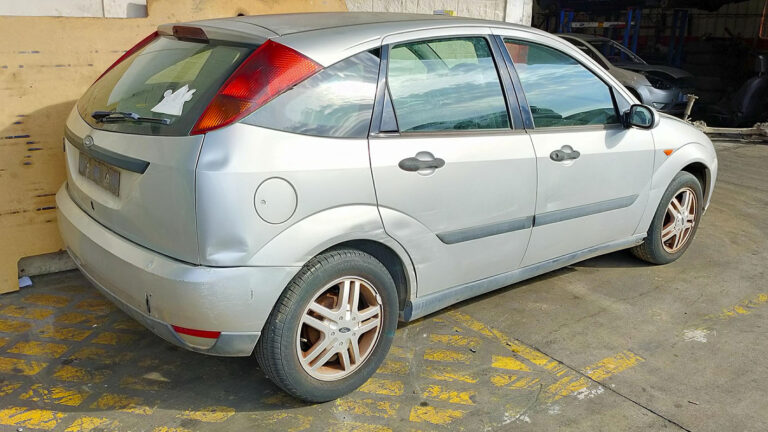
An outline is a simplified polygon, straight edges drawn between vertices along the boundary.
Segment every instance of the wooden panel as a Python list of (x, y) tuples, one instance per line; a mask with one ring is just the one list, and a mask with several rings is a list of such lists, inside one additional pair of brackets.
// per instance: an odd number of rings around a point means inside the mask
[(58, 251), (63, 246), (57, 230), (54, 195), (65, 178), (62, 144), (64, 122), (75, 101), (99, 75), (126, 50), (163, 23), (230, 16), (274, 13), (347, 10), (343, 0), (296, 0), (266, 1), (244, 0), (149, 0), (148, 17), (128, 19), (36, 17), (0, 17), (0, 114), (0, 293), (17, 290), (17, 262), (22, 257)]

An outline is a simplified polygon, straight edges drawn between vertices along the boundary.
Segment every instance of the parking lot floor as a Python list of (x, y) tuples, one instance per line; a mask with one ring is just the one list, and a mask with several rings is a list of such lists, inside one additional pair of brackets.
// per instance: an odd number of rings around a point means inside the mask
[(178, 349), (151, 334), (104, 299), (77, 271), (35, 277), (33, 286), (0, 297), (0, 430), (112, 431), (329, 430), (335, 431), (532, 430), (616, 431), (623, 430), (764, 431), (768, 422), (768, 286), (765, 268), (768, 260), (768, 145), (718, 144), (720, 175), (711, 206), (692, 246), (681, 260), (666, 266), (647, 266), (624, 251), (592, 259), (457, 305), (413, 323), (399, 325), (391, 353), (374, 377), (356, 392), (336, 401), (311, 406), (291, 399), (263, 377), (254, 358), (215, 358)]

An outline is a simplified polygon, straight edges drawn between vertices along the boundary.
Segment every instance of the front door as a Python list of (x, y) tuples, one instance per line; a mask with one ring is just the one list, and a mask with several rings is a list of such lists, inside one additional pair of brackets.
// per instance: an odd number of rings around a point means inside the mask
[(407, 249), (416, 268), (419, 296), (509, 271), (519, 266), (528, 243), (535, 204), (536, 182), (536, 161), (530, 138), (523, 130), (514, 130), (508, 113), (505, 92), (487, 35), (478, 35), (475, 27), (471, 35), (425, 38), (403, 38), (384, 47), (389, 57), (381, 130), (371, 136), (369, 143), (372, 169), (380, 211), (386, 232)]

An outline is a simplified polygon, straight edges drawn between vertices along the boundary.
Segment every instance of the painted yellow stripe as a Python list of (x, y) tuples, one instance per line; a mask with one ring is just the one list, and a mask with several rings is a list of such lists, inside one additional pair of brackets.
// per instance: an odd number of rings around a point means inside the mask
[(0, 347), (1, 347), (7, 344), (10, 339), (11, 338), (1, 337), (0, 338)]
[(459, 381), (469, 383), (476, 383), (479, 379), (476, 377), (445, 366), (437, 365), (426, 365), (421, 368), (421, 375), (425, 377), (443, 381)]
[(545, 354), (533, 348), (527, 346), (521, 342), (507, 336), (503, 333), (495, 329), (490, 328), (483, 323), (464, 313), (456, 311), (450, 311), (447, 314), (465, 326), (489, 338), (495, 339), (503, 344), (508, 349), (534, 364), (534, 365), (543, 366), (550, 362), (555, 361)]
[(450, 423), (455, 420), (463, 417), (465, 413), (463, 410), (447, 409), (438, 408), (430, 406), (416, 406), (412, 408), (409, 417), (409, 421), (421, 423), (421, 422), (425, 422), (437, 425), (445, 425)]
[(147, 406), (141, 398), (115, 394), (105, 393), (95, 402), (90, 406), (93, 408), (103, 410), (117, 410), (135, 414), (148, 415), (152, 414), (153, 408)]
[(0, 319), (0, 332), (11, 333), (22, 333), (27, 331), (33, 326), (28, 322), (10, 319)]
[(268, 417), (266, 421), (277, 426), (269, 429), (282, 430), (286, 430), (289, 432), (296, 432), (309, 430), (312, 425), (312, 417), (296, 414), (290, 414), (283, 412), (278, 412)]
[(130, 352), (122, 352), (118, 353), (101, 348), (88, 346), (82, 348), (73, 354), (72, 357), (83, 360), (92, 360), (100, 362), (100, 363), (113, 364), (121, 363), (129, 360), (133, 358), (134, 354)]
[(590, 384), (589, 380), (583, 377), (566, 376), (548, 387), (545, 392), (545, 398), (548, 402), (552, 402), (586, 388)]
[(112, 303), (107, 300), (103, 298), (95, 298), (91, 299), (84, 300), (78, 303), (74, 308), (81, 310), (85, 310), (93, 312), (100, 314), (106, 314), (117, 309)]
[(409, 359), (413, 357), (413, 350), (409, 348), (405, 348), (396, 346), (391, 346), (388, 355), (403, 358)]
[(522, 377), (510, 385), (510, 388), (517, 389), (525, 389), (534, 388), (539, 386), (540, 379), (535, 377)]
[(520, 361), (512, 357), (498, 356), (494, 355), (492, 358), (492, 367), (503, 369), (513, 370), (520, 371), (530, 371), (531, 369), (526, 365)]
[(497, 374), (490, 377), (491, 383), (498, 387), (502, 387), (507, 385), (515, 381), (519, 377), (516, 375), (501, 374)]
[(472, 357), (470, 352), (462, 352), (450, 350), (436, 349), (429, 348), (425, 352), (423, 358), (427, 360), (446, 362), (452, 362), (469, 363)]
[(42, 328), (38, 333), (41, 337), (72, 341), (81, 341), (91, 334), (92, 330), (85, 330), (73, 328), (61, 327), (48, 325)]
[(101, 325), (109, 318), (105, 316), (98, 316), (90, 314), (86, 314), (77, 312), (67, 312), (69, 313), (57, 314), (55, 317), (54, 322), (58, 324), (81, 324), (91, 326)]
[(401, 361), (385, 359), (384, 361), (377, 371), (377, 373), (388, 374), (407, 375), (409, 371), (409, 365), (406, 361)]
[(161, 390), (166, 387), (165, 383), (164, 381), (148, 379), (141, 377), (126, 376), (120, 380), (120, 386), (123, 387), (139, 390), (152, 391), (156, 391)]
[(443, 343), (451, 346), (460, 347), (466, 347), (477, 348), (481, 344), (481, 340), (479, 338), (468, 336), (453, 334), (430, 334), (430, 340), (434, 342)]
[(47, 366), (47, 363), (29, 360), (12, 358), (0, 357), (0, 373), (7, 374), (34, 375)]
[(90, 417), (82, 417), (75, 420), (70, 426), (65, 429), (65, 432), (89, 432), (97, 428), (101, 431), (108, 427), (112, 429), (119, 430), (119, 424), (115, 421), (106, 418)]
[(24, 297), (22, 301), (26, 302), (45, 306), (60, 307), (67, 305), (71, 301), (68, 297), (46, 294), (32, 294)]
[(178, 415), (178, 417), (183, 418), (196, 420), (209, 423), (217, 423), (225, 421), (235, 414), (235, 409), (224, 406), (211, 406), (196, 410), (187, 410)]
[(48, 317), (53, 314), (53, 310), (48, 309), (36, 308), (30, 308), (23, 306), (10, 305), (3, 309), (0, 313), (6, 315), (21, 318), (25, 318), (38, 320), (42, 320)]
[(21, 387), (22, 383), (13, 383), (5, 382), (1, 384), (0, 385), (0, 397), (9, 395), (10, 394), (14, 391), (20, 387)]
[(93, 383), (97, 383), (103, 381), (108, 376), (110, 372), (106, 370), (99, 370), (99, 371), (82, 368), (69, 365), (60, 365), (53, 374), (54, 378), (64, 381), (72, 382)]
[(374, 416), (379, 417), (390, 418), (394, 417), (399, 406), (399, 404), (395, 402), (385, 401), (379, 401), (371, 399), (353, 400), (355, 399), (338, 399), (336, 402), (336, 411), (357, 415)]
[(470, 405), (474, 405), (477, 394), (475, 391), (459, 391), (447, 389), (438, 385), (429, 385), (423, 393), (422, 396), (425, 398), (447, 402), (455, 404)]
[(750, 314), (752, 309), (768, 304), (768, 294), (764, 293), (759, 293), (753, 297), (737, 304), (724, 309), (718, 314), (706, 317), (709, 319), (714, 319), (727, 320), (735, 317)]
[(28, 355), (37, 356), (42, 356), (54, 358), (60, 357), (68, 348), (68, 346), (62, 344), (32, 341), (21, 341), (9, 349), (8, 352)]
[(372, 377), (358, 389), (361, 392), (384, 395), (398, 396), (403, 394), (404, 390), (404, 384), (400, 381), (390, 380)]
[(334, 422), (334, 423), (330, 430), (336, 432), (392, 432), (392, 429), (385, 426), (368, 424), (363, 423), (344, 421), (346, 422), (340, 423)]
[(601, 381), (636, 365), (646, 360), (630, 351), (625, 351), (614, 356), (608, 357), (586, 367), (582, 371), (583, 373), (596, 381)]
[(130, 334), (109, 332), (104, 332), (97, 335), (92, 341), (93, 343), (113, 345), (120, 345), (129, 343), (137, 339), (139, 336)]
[(40, 384), (33, 384), (28, 391), (19, 396), (20, 399), (38, 402), (51, 403), (75, 407), (80, 405), (86, 397), (90, 394), (88, 391), (69, 389), (55, 386), (47, 388)]
[(193, 432), (189, 429), (178, 427), (171, 427), (161, 426), (153, 429), (153, 432)]
[(56, 427), (57, 423), (66, 415), (53, 411), (38, 409), (33, 409), (22, 407), (9, 407), (4, 409), (0, 409), (0, 425), (35, 428), (38, 429), (50, 430)]

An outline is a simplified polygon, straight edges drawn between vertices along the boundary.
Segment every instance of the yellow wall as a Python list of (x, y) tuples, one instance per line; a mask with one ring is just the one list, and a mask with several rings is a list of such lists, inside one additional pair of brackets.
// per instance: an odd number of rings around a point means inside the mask
[(0, 17), (0, 138), (0, 293), (17, 290), (17, 261), (23, 257), (57, 251), (63, 246), (57, 230), (54, 195), (65, 178), (62, 145), (64, 121), (75, 101), (102, 72), (124, 52), (163, 23), (232, 16), (242, 13), (247, 15), (276, 13), (347, 10), (343, 0), (148, 0), (148, 18), (122, 19), (38, 17)]

